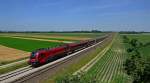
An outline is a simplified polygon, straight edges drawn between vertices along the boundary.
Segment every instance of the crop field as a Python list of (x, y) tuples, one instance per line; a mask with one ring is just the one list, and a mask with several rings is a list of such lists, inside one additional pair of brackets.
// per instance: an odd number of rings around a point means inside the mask
[[(75, 40), (67, 39), (65, 38), (68, 38), (68, 37), (64, 38), (62, 37), (63, 35), (63, 34), (68, 36), (70, 38), (74, 39), (74, 38), (74, 37), (69, 36), (69, 35), (71, 35), (71, 33), (46, 33), (48, 34), (44, 33), (35, 33), (37, 34), (31, 33), (25, 33), (27, 34), (23, 33), (3, 33), (2, 35), (1, 33), (0, 40), (0, 44), (5, 46), (21, 50), (30, 52), (34, 50), (39, 48), (54, 47), (65, 43), (61, 42), (62, 41), (74, 41), (77, 39), (77, 37), (76, 37)], [(81, 33), (80, 34), (76, 34), (72, 33), (73, 36), (77, 36), (81, 36), (80, 35), (84, 36), (84, 38), (80, 37), (78, 37), (79, 40), (81, 38), (83, 39), (91, 35), (92, 34), (93, 37), (93, 35), (97, 36), (98, 33), (93, 33), (93, 34), (91, 33), (86, 33), (86, 35)], [(57, 40), (59, 41), (47, 42), (49, 41), (44, 41), (45, 39), (48, 40)], [(61, 34), (61, 36), (60, 37), (62, 38), (57, 37), (54, 36), (57, 34)], [(99, 33), (99, 37), (103, 34)], [(35, 40), (37, 39), (41, 39), (41, 41)], [(45, 37), (44, 35), (46, 34), (47, 36)], [(48, 36), (53, 36), (52, 38)], [(89, 39), (88, 37), (87, 39)], [(43, 42), (42, 40), (43, 38)]]
[(127, 35), (128, 38), (129, 36), (129, 39), (133, 39), (133, 38), (137, 39), (143, 43), (145, 43), (150, 42), (150, 34), (141, 34), (129, 35), (125, 34)]
[(15, 60), (21, 58), (28, 57), (29, 56), (29, 52), (24, 51), (15, 49), (8, 47), (0, 45), (0, 63), (6, 61)]
[(129, 83), (128, 81), (128, 77), (123, 71), (123, 63), (126, 58), (126, 52), (124, 46), (123, 46), (121, 38), (118, 35), (113, 43), (112, 47), (108, 50), (106, 54), (101, 58), (99, 60), (85, 75), (87, 79), (95, 79), (96, 81), (96, 83)]
[(0, 37), (0, 65), (2, 65), (16, 61), (24, 59), (30, 56), (30, 52), (32, 52), (34, 50), (41, 48), (52, 47), (50, 48), (55, 47), (56, 47), (56, 46), (64, 44), (65, 43), (53, 42), (44, 41), (32, 40), (22, 39), (7, 37)]
[(0, 37), (0, 44), (5, 46), (17, 49), (30, 52), (39, 48), (53, 47), (63, 44), (61, 43), (52, 42), (40, 41), (34, 40), (20, 39), (16, 38), (4, 37)]
[[(87, 36), (93, 35), (91, 36), (95, 36), (99, 35), (100, 36), (104, 34), (100, 33), (77, 33), (79, 34), (71, 33), (1, 33), (0, 36), (0, 41), (1, 49), (0, 47), (1, 51), (0, 50), (1, 54), (0, 58), (2, 59), (3, 57), (3, 61), (1, 59), (1, 62), (5, 61), (8, 61), (17, 59), (27, 57), (29, 56), (29, 52), (33, 52), (31, 51), (41, 48), (45, 48), (50, 47), (50, 48), (58, 46), (64, 44), (68, 42), (76, 42), (82, 40), (91, 39)], [(78, 36), (82, 36), (81, 35), (83, 36), (79, 38)]]

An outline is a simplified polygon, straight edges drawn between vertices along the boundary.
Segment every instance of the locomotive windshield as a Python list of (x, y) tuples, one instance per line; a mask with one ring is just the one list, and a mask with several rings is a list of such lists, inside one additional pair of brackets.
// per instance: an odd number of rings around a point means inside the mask
[(30, 58), (35, 58), (35, 54), (37, 53), (33, 52), (32, 51)]

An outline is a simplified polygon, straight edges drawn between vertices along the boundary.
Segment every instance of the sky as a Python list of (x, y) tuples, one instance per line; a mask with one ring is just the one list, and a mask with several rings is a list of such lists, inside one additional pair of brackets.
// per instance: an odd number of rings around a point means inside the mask
[(92, 30), (113, 31), (150, 31), (150, 0), (0, 0), (0, 30), (5, 31), (72, 31), (77, 30), (75, 31), (82, 30)]

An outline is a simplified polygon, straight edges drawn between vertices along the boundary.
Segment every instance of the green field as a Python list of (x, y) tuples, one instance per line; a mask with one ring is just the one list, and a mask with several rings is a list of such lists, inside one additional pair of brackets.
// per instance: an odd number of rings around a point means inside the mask
[(141, 34), (137, 34), (133, 35), (128, 35), (126, 36), (130, 38), (128, 39), (133, 39), (133, 38), (137, 39), (143, 43), (145, 43), (150, 42), (150, 35), (147, 35), (143, 34), (145, 35)]
[(140, 48), (140, 52), (142, 53), (144, 57), (150, 60), (150, 45)]
[(87, 79), (96, 79), (97, 81), (97, 83), (128, 83), (127, 81), (128, 77), (126, 75), (123, 71), (123, 63), (126, 58), (125, 48), (124, 47), (121, 42), (122, 42), (122, 41), (119, 36), (117, 36), (112, 46), (102, 58), (100, 59), (99, 60), (86, 74)]
[[(150, 43), (150, 34), (138, 34), (136, 35), (128, 35), (126, 36), (130, 39), (136, 39), (143, 43), (144, 44), (148, 43), (149, 41)], [(149, 59), (150, 57), (150, 45), (147, 45), (143, 47), (139, 49), (139, 50), (143, 56), (147, 59)]]
[(42, 41), (34, 40), (20, 39), (16, 38), (4, 37), (0, 37), (0, 44), (5, 46), (17, 49), (30, 52), (39, 48), (54, 47), (58, 46), (59, 45), (63, 44), (64, 43), (52, 42)]

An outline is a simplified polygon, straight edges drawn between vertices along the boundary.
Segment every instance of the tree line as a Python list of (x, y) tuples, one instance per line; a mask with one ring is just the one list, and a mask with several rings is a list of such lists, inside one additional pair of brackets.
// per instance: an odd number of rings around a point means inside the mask
[(123, 39), (124, 43), (127, 43), (125, 44), (129, 45), (126, 51), (127, 51), (128, 57), (124, 63), (124, 69), (128, 75), (132, 77), (133, 79), (133, 83), (150, 83), (150, 60), (146, 60), (141, 52), (139, 51), (141, 47), (143, 47), (147, 45), (150, 45), (150, 42), (145, 44), (144, 44), (136, 39), (130, 39), (126, 36), (123, 36)]

